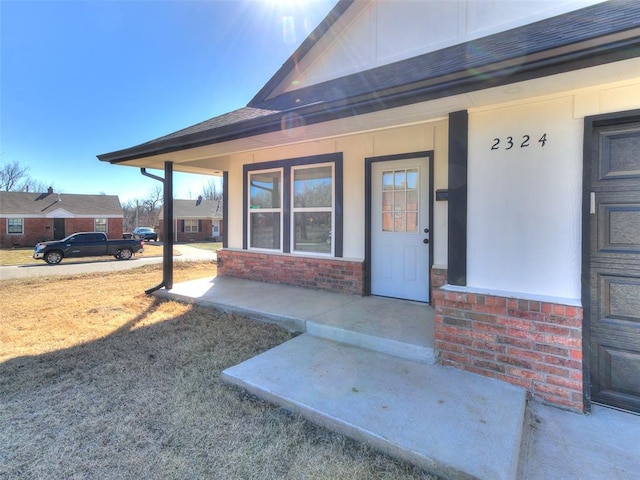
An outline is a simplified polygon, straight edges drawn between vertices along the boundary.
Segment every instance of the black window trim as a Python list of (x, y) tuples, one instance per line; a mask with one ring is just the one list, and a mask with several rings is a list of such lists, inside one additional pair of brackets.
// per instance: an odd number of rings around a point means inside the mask
[[(332, 258), (341, 258), (343, 254), (343, 154), (339, 152), (271, 161), (243, 165), (243, 250), (248, 250), (248, 193), (247, 189), (249, 172), (281, 168), (283, 172), (283, 183), (282, 220), (283, 226), (282, 253), (291, 254), (291, 195), (290, 191), (292, 167), (325, 163), (333, 163), (334, 167), (335, 194), (334, 205), (335, 217), (334, 221), (335, 231), (333, 236), (334, 246), (334, 253)], [(306, 255), (295, 251), (296, 255), (305, 256), (317, 256), (310, 253)]]

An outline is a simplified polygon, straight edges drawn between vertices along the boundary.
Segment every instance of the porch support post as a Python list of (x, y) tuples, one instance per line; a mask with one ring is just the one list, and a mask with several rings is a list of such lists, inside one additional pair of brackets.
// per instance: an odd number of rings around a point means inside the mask
[(449, 184), (448, 205), (448, 265), (447, 282), (452, 285), (466, 286), (467, 282), (467, 184), (468, 133), (468, 111), (463, 111), (449, 113), (449, 145), (448, 180)]
[(164, 209), (163, 226), (165, 234), (163, 241), (163, 281), (165, 289), (170, 290), (173, 286), (173, 248), (174, 242), (173, 195), (173, 162), (166, 161), (164, 167), (165, 177), (164, 175), (163, 204)]
[[(223, 205), (222, 232), (222, 248), (228, 248), (228, 234), (227, 236), (228, 228), (228, 200), (229, 196), (228, 187), (228, 171), (223, 171), (223, 180), (222, 191)], [(243, 221), (246, 221), (246, 217)]]
[(173, 237), (174, 233), (173, 223), (173, 162), (166, 161), (164, 165), (164, 178), (146, 172), (146, 168), (141, 168), (141, 174), (159, 181), (163, 183), (163, 206), (164, 210), (163, 225), (164, 238), (163, 239), (163, 279), (161, 283), (154, 287), (145, 290), (145, 294), (150, 294), (163, 287), (168, 290), (172, 288), (173, 284), (173, 249), (174, 241)]

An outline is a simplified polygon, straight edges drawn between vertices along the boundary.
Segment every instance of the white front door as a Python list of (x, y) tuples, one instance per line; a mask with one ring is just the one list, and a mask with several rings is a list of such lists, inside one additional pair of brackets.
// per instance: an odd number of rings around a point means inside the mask
[(371, 294), (427, 302), (429, 298), (429, 244), (424, 241), (430, 238), (429, 231), (429, 165), (426, 157), (374, 162), (371, 168)]

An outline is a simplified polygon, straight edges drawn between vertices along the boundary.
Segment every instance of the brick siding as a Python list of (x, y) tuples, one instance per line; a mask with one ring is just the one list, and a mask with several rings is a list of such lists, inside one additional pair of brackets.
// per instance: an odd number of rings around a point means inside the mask
[(282, 254), (282, 255), (223, 249), (217, 251), (218, 261), (218, 275), (240, 278), (250, 280), (291, 285), (355, 295), (364, 295), (364, 263), (333, 258), (313, 258)]
[[(50, 218), (24, 218), (24, 233), (20, 235), (12, 234), (7, 234), (7, 223), (6, 218), (0, 218), (0, 248), (25, 247), (32, 247), (38, 242), (54, 240), (54, 219)], [(95, 218), (67, 218), (65, 221), (65, 237), (77, 232), (86, 231), (94, 231), (95, 223)], [(107, 234), (110, 239), (118, 239), (122, 238), (123, 230), (123, 218), (109, 218), (107, 221)]]
[[(182, 232), (179, 227), (175, 233), (174, 239), (179, 243), (184, 243), (217, 240), (221, 238), (223, 234), (222, 229), (222, 220), (219, 225), (220, 231), (218, 235), (215, 239), (212, 236), (212, 232), (213, 220), (204, 218), (199, 220), (200, 231), (196, 232)], [(162, 221), (160, 221), (159, 229), (157, 229), (160, 241), (164, 240), (164, 226)]]
[(583, 312), (581, 307), (530, 300), (524, 300), (491, 295), (433, 290), (433, 305), (435, 309), (435, 345), (441, 364), (458, 368), (511, 383), (526, 388), (530, 395), (544, 402), (580, 412), (584, 412), (583, 381), (582, 335)]

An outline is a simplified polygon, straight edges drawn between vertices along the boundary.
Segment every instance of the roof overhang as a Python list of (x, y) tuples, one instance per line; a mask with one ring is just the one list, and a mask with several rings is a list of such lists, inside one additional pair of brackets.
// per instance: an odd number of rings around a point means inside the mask
[[(626, 60), (640, 58), (640, 24), (630, 28), (580, 40), (551, 48), (489, 62), (452, 70), (442, 75), (425, 75), (417, 80), (384, 86), (383, 77), (389, 65), (285, 94), (278, 98), (260, 105), (263, 109), (260, 115), (233, 123), (179, 135), (173, 135), (133, 147), (97, 156), (100, 160), (112, 163), (160, 168), (162, 160), (176, 161), (176, 170), (210, 174), (216, 169), (227, 170), (224, 161), (212, 162), (212, 145), (216, 145), (214, 156), (222, 157), (231, 153), (258, 149), (296, 141), (301, 141), (301, 137), (289, 138), (281, 132), (327, 123), (349, 125), (349, 119), (428, 102), (432, 105), (457, 103), (456, 99), (471, 95), (477, 98), (481, 92), (533, 80), (555, 78), (559, 75), (577, 73), (572, 79), (575, 85), (588, 86), (578, 71), (614, 64), (624, 64)], [(362, 84), (363, 79), (373, 86), (361, 93), (337, 100), (325, 97), (334, 86)], [(446, 50), (423, 55), (419, 59), (426, 66), (446, 62), (452, 64), (447, 54), (464, 55), (466, 45), (459, 45)], [(307, 93), (320, 99), (295, 108), (295, 97)], [(557, 87), (567, 90), (572, 85), (564, 82)], [(491, 40), (498, 45), (501, 34), (496, 34)]]

